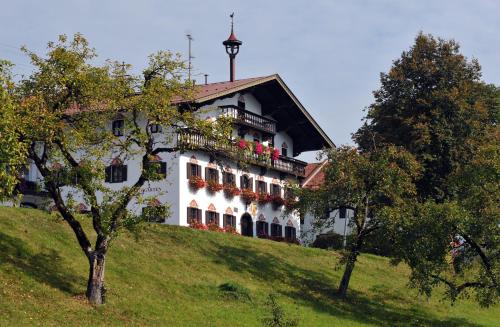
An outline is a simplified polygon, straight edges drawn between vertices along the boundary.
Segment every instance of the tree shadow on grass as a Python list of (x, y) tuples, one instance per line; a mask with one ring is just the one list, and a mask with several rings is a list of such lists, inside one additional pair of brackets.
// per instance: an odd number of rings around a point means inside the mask
[(4, 233), (0, 232), (0, 267), (10, 264), (17, 269), (21, 270), (27, 275), (42, 283), (45, 283), (64, 292), (72, 294), (77, 294), (78, 290), (74, 285), (79, 285), (80, 279), (76, 277), (77, 273), (67, 266), (61, 266), (61, 256), (53, 249), (43, 249), (37, 253), (31, 250), (27, 243), (20, 239), (8, 235)]
[[(464, 319), (456, 318), (441, 319), (417, 305), (409, 309), (396, 306), (385, 302), (390, 301), (401, 304), (402, 298), (386, 289), (386, 295), (378, 294), (373, 298), (369, 298), (365, 294), (350, 290), (348, 299), (343, 300), (336, 297), (336, 287), (339, 281), (323, 273), (303, 268), (285, 261), (280, 258), (266, 252), (260, 252), (254, 249), (247, 249), (243, 245), (237, 246), (213, 243), (213, 247), (209, 247), (200, 250), (203, 254), (212, 259), (214, 263), (224, 265), (232, 271), (251, 274), (252, 278), (261, 282), (268, 283), (273, 291), (294, 299), (301, 306), (307, 306), (316, 311), (325, 313), (335, 317), (355, 321), (361, 323), (385, 326), (463, 326), (480, 326)], [(276, 289), (276, 281), (288, 285), (283, 289)]]

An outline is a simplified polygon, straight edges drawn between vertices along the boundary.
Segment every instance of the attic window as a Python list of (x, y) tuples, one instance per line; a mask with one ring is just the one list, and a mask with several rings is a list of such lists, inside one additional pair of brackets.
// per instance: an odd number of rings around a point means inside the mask
[(245, 109), (245, 99), (243, 95), (240, 95), (238, 98), (238, 102), (237, 104), (239, 108), (244, 109)]
[(281, 154), (283, 157), (287, 157), (287, 151), (288, 147), (286, 143), (284, 141), (281, 148)]

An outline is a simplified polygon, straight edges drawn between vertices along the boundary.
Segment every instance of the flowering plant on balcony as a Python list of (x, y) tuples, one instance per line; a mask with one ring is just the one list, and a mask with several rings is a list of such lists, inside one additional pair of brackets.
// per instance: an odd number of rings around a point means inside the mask
[(285, 200), (279, 195), (271, 195), (271, 201), (275, 207), (280, 207), (285, 204)]
[(265, 205), (266, 204), (270, 202), (271, 202), (271, 197), (268, 193), (264, 192), (262, 192), (258, 194), (258, 200), (259, 204)]
[(280, 152), (279, 149), (275, 148), (274, 149), (272, 153), (272, 159), (274, 160), (278, 160), (280, 156)]
[(256, 142), (255, 145), (255, 153), (260, 156), (261, 155), (263, 154), (263, 146), (260, 142)]
[(287, 209), (293, 209), (297, 202), (297, 200), (292, 198), (290, 198), (285, 200), (284, 204)]
[(189, 185), (192, 189), (197, 190), (198, 190), (206, 186), (206, 182), (199, 176), (191, 176), (189, 179)]
[(223, 184), (223, 188), (225, 196), (229, 198), (240, 195), (241, 192), (239, 188), (232, 184)]
[(250, 189), (242, 189), (241, 192), (240, 196), (242, 200), (246, 203), (250, 203), (256, 200), (257, 198), (257, 194)]
[(207, 188), (210, 192), (215, 193), (220, 191), (223, 189), (223, 185), (219, 183), (218, 182), (213, 180), (209, 180), (207, 183)]
[(246, 148), (246, 141), (244, 139), (240, 139), (238, 143), (238, 147), (242, 150)]

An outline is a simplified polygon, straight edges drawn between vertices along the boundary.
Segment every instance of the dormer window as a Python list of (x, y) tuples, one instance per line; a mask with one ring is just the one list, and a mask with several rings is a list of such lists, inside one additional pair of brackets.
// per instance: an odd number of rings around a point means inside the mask
[(283, 157), (287, 157), (287, 151), (288, 147), (286, 143), (284, 141), (281, 147), (281, 154)]
[(124, 130), (124, 120), (122, 119), (117, 119), (112, 122), (112, 131), (114, 136), (123, 136)]
[(239, 108), (244, 109), (245, 109), (245, 99), (243, 95), (240, 95), (238, 98), (238, 102), (237, 104)]
[(150, 124), (149, 126), (151, 134), (152, 133), (161, 133), (162, 131), (162, 126), (159, 124)]

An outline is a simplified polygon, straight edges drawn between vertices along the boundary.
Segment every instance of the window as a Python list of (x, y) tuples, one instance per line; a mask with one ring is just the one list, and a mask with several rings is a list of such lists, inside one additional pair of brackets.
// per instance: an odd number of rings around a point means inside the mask
[(206, 167), (205, 170), (205, 177), (206, 181), (220, 182), (219, 181), (219, 172), (218, 170), (214, 168), (210, 168)]
[(191, 163), (187, 163), (187, 177), (188, 179), (193, 176), (196, 176), (201, 177), (201, 166), (196, 164)]
[(285, 238), (288, 240), (292, 241), (296, 239), (296, 229), (293, 227), (289, 226), (285, 226)]
[(235, 175), (231, 173), (225, 172), (223, 172), (223, 184), (236, 185), (235, 179)]
[(123, 136), (124, 128), (124, 120), (122, 119), (118, 119), (120, 120), (114, 120), (112, 123), (112, 129), (113, 135), (118, 136)]
[(290, 199), (294, 196), (293, 195), (291, 188), (287, 187), (285, 187), (284, 192), (284, 198), (286, 199)]
[(238, 100), (237, 104), (239, 108), (244, 109), (245, 109), (245, 99), (243, 95), (240, 95), (238, 99)]
[(339, 217), (340, 219), (344, 219), (346, 218), (346, 214), (347, 212), (346, 207), (340, 207), (339, 210)]
[(244, 175), (240, 177), (240, 188), (243, 189), (252, 190), (253, 192), (253, 178), (250, 178), (248, 175)]
[(164, 206), (150, 206), (142, 208), (142, 214), (145, 220), (145, 221), (152, 222), (163, 223), (165, 220), (166, 215), (166, 211)]
[(256, 232), (258, 237), (267, 236), (269, 235), (269, 225), (267, 222), (263, 221), (257, 221), (256, 224)]
[(280, 185), (275, 184), (271, 184), (271, 195), (280, 196), (281, 196), (281, 189)]
[(162, 126), (159, 124), (150, 124), (149, 126), (151, 134), (152, 133), (161, 133), (162, 131)]
[(263, 181), (257, 181), (256, 189), (258, 193), (267, 193), (267, 183), (266, 183)]
[(224, 214), (223, 217), (223, 227), (232, 226), (234, 229), (236, 226), (236, 217), (232, 215)]
[(167, 166), (166, 162), (152, 162), (154, 161), (147, 163), (146, 167), (145, 165), (145, 170), (149, 170), (150, 168), (154, 169), (154, 172), (159, 175), (164, 179), (166, 176)]
[(106, 166), (105, 175), (105, 182), (110, 183), (120, 183), (126, 181), (127, 181), (127, 165), (112, 165), (107, 167)]
[(203, 210), (192, 207), (188, 207), (187, 210), (187, 220), (188, 224), (192, 224), (190, 223), (197, 221), (195, 222), (201, 223), (202, 221), (202, 211)]
[(281, 154), (282, 156), (287, 157), (287, 149), (288, 147), (286, 143), (284, 142), (282, 145)]
[(205, 217), (207, 226), (209, 224), (216, 224), (218, 227), (219, 225), (219, 213), (212, 211), (206, 211)]
[(272, 223), (271, 226), (271, 236), (276, 237), (282, 237), (282, 225), (280, 224)]

